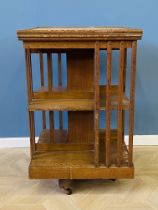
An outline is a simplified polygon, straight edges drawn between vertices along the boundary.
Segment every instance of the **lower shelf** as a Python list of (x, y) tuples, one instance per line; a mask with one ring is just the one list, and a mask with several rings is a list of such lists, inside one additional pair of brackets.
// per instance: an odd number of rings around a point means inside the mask
[[(94, 144), (62, 144), (63, 145), (68, 145), (66, 151), (64, 147), (60, 151), (58, 145), (59, 144), (54, 144), (54, 149), (52, 144), (48, 143), (47, 146), (46, 151), (38, 151), (34, 154), (29, 167), (29, 177), (33, 179), (113, 179), (130, 178), (134, 178), (134, 167), (128, 167), (128, 161), (127, 148), (124, 143), (122, 147), (123, 153), (123, 157), (121, 167), (117, 167), (116, 163), (117, 149), (117, 137), (116, 139), (117, 134), (116, 130), (111, 130), (111, 156), (110, 154), (111, 162), (111, 167), (106, 167), (104, 163), (105, 161), (105, 154), (104, 150), (105, 146), (104, 141), (105, 137), (105, 133), (101, 129), (100, 134), (100, 163), (99, 167), (95, 167), (94, 162)], [(47, 140), (48, 134), (47, 129), (43, 134), (43, 138), (40, 138), (38, 145), (48, 142)], [(80, 147), (74, 151), (70, 150), (71, 147), (71, 150), (73, 145), (74, 149)], [(48, 150), (50, 144), (53, 151)], [(82, 145), (84, 149), (86, 145), (87, 145), (87, 149), (83, 150)], [(65, 134), (66, 135), (65, 131), (63, 131)], [(60, 131), (56, 131), (57, 133)]]
[(35, 179), (114, 179), (129, 178), (133, 178), (134, 174), (134, 167), (110, 167), (108, 168), (103, 165), (100, 165), (100, 166), (96, 168), (93, 163), (94, 159), (94, 155), (93, 152), (83, 152), (79, 151), (81, 152), (71, 152), (67, 153), (63, 152), (49, 152), (41, 154), (38, 154), (34, 155), (29, 167), (29, 177)]

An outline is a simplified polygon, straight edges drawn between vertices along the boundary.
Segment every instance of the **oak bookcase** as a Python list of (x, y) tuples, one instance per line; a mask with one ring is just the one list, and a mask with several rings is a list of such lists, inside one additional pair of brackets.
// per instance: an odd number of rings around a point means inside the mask
[[(71, 188), (67, 186), (63, 180), (82, 179), (111, 179), (134, 178), (133, 153), (134, 104), (137, 40), (141, 39), (143, 31), (139, 29), (104, 27), (68, 28), (48, 27), (46, 28), (36, 28), (17, 31), (19, 40), (22, 40), (25, 51), (27, 88), (30, 137), (31, 161), (29, 167), (29, 177), (32, 179), (60, 179), (59, 185), (65, 189), (67, 193), (71, 193)], [(35, 128), (36, 122), (34, 114), (39, 110), (42, 116), (41, 125), (42, 129), (37, 142), (35, 139)], [(119, 60), (117, 68), (117, 84), (112, 82), (113, 76), (112, 72), (113, 64), (113, 56), (114, 50), (118, 52)], [(124, 139), (125, 121), (125, 111), (129, 114), (128, 128), (129, 138), (126, 144)], [(100, 56), (106, 63), (105, 68), (101, 70), (105, 72), (105, 84), (100, 85), (100, 75), (101, 67)], [(114, 110), (117, 114), (117, 128), (111, 129), (111, 114)], [(105, 113), (105, 127), (101, 129), (99, 121), (101, 112)], [(33, 76), (33, 71), (38, 71), (39, 77), (39, 88), (34, 88), (34, 82), (37, 83), (37, 78)], [(54, 113), (58, 111), (59, 125), (57, 129), (55, 125)], [(34, 55), (39, 56), (36, 60), (36, 70), (33, 69), (32, 59)], [(63, 114), (66, 110), (67, 116), (67, 127), (64, 127), (64, 123)], [(126, 80), (127, 63), (130, 74), (129, 81)], [(63, 71), (66, 71), (66, 83), (63, 85)], [(58, 81), (58, 85), (54, 86), (54, 79)], [(53, 77), (56, 70), (56, 78)]]

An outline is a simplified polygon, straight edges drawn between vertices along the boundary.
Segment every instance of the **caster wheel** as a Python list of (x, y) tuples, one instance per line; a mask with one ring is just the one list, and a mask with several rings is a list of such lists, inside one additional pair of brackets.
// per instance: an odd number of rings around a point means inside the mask
[(109, 179), (114, 182), (115, 181), (117, 180), (115, 179)]
[(72, 180), (65, 180), (61, 179), (60, 181), (59, 179), (59, 187), (64, 190), (65, 194), (70, 195), (72, 194), (72, 190), (71, 185)]
[(65, 189), (65, 193), (68, 195), (71, 195), (72, 193), (72, 189), (68, 188), (69, 189)]

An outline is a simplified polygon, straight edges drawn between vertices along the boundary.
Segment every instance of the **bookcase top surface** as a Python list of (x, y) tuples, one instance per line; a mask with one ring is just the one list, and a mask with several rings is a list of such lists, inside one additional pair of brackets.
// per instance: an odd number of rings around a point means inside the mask
[(135, 39), (133, 40), (141, 39), (143, 32), (141, 29), (128, 28), (122, 27), (37, 27), (37, 28), (18, 30), (17, 33), (19, 39), (24, 41), (31, 40), (54, 40), (61, 39), (65, 40), (69, 39), (88, 40), (107, 40), (111, 39), (111, 40), (115, 39), (117, 40), (121, 39), (130, 40)]

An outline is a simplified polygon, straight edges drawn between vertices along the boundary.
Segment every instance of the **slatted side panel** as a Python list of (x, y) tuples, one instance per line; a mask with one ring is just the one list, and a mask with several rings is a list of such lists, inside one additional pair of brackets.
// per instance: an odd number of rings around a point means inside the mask
[(95, 111), (94, 113), (95, 117), (94, 121), (95, 135), (95, 162), (96, 168), (99, 164), (99, 114), (100, 106), (99, 89), (99, 61), (100, 63), (99, 55), (100, 51), (99, 46), (99, 42), (96, 42), (95, 47), (94, 59), (95, 67), (94, 71), (95, 85)]
[[(53, 81), (52, 66), (52, 54), (51, 52), (47, 52), (47, 58), (48, 74), (48, 92), (51, 93), (52, 91), (53, 85)], [(49, 116), (50, 132), (50, 143), (53, 143), (54, 141), (54, 113), (53, 111), (49, 111)]]
[[(39, 53), (40, 67), (40, 79), (41, 87), (44, 87), (45, 84), (44, 79), (44, 68), (43, 53), (41, 52)], [(45, 129), (46, 129), (46, 112), (44, 111), (42, 111), (42, 128)]]
[(132, 47), (131, 64), (130, 81), (130, 102), (129, 119), (129, 158), (128, 156), (129, 160), (129, 166), (132, 166), (133, 152), (133, 138), (134, 122), (134, 110), (135, 94), (135, 83), (136, 67), (136, 59), (137, 47), (137, 43), (138, 42), (134, 41), (132, 43)]
[(119, 68), (119, 73), (118, 90), (118, 123), (117, 140), (117, 166), (119, 166), (121, 165), (123, 152), (122, 149), (123, 149), (122, 146), (122, 138), (123, 122), (122, 114), (123, 112), (122, 102), (123, 100), (123, 76), (124, 64), (125, 50), (124, 46), (124, 42), (122, 42), (124, 41), (120, 42), (120, 51)]
[[(30, 49), (26, 49), (25, 51), (25, 55), (26, 71), (27, 86), (28, 102), (29, 103), (31, 101), (33, 89), (32, 72), (31, 56), (31, 52)], [(34, 116), (34, 112), (29, 111), (29, 120), (30, 136), (30, 148), (31, 158), (32, 156), (35, 151), (35, 131)]]
[(111, 79), (111, 75), (112, 59), (112, 46), (110, 40), (107, 44), (107, 59), (106, 76), (106, 124), (105, 141), (105, 163), (108, 168), (110, 165), (110, 116), (111, 112), (110, 103), (111, 105), (110, 99), (110, 95)]

